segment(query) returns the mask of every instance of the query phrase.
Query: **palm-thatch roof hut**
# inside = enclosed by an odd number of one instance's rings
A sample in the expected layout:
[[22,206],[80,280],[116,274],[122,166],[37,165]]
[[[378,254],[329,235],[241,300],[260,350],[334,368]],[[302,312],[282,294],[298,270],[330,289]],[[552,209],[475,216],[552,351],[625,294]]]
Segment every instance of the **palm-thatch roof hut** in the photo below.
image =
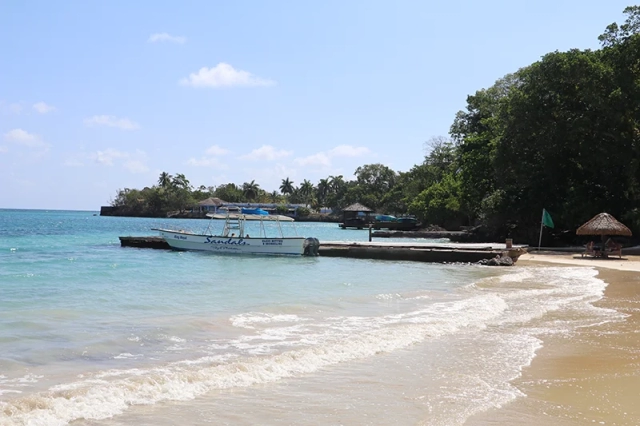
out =
[[354,227],[360,229],[364,228],[374,221],[373,210],[359,203],[355,203],[343,209],[343,221],[340,225],[341,228]]
[[199,210],[208,212],[211,211],[217,211],[218,208],[226,203],[226,201],[220,199],[215,197],[210,197],[206,199],[199,202],[198,203]]
[[631,230],[626,226],[617,220],[611,215],[607,213],[600,213],[578,228],[576,232],[577,235],[594,235],[609,236],[631,236],[632,234]]
[[354,203],[349,206],[350,207],[346,207],[341,211],[346,212],[357,212],[370,213],[374,210],[371,210],[370,208],[359,203]]
[[359,203],[355,203],[343,209],[343,212],[373,212],[373,210]]

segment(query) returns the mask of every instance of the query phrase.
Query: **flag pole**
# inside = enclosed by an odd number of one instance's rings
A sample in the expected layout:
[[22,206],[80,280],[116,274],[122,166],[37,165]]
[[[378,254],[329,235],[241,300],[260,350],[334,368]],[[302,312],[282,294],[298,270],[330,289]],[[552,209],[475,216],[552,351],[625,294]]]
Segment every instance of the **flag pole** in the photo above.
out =
[[544,223],[544,208],[543,208],[541,220],[540,232],[539,237],[539,241],[538,252],[540,251],[542,235]]

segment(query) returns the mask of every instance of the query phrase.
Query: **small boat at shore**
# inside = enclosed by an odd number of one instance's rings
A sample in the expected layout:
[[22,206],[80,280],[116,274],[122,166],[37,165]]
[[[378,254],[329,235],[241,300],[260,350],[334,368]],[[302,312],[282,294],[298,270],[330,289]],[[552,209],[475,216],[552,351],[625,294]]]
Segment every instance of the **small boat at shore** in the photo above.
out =
[[[182,230],[152,229],[159,232],[172,249],[179,250],[191,250],[206,251],[227,254],[293,255],[317,255],[319,244],[318,239],[299,236],[285,237],[282,228],[282,222],[291,222],[295,220],[287,216],[277,215],[270,215],[262,213],[251,214],[242,212],[212,213],[206,215],[213,220],[224,220],[223,232],[217,235],[211,231],[211,222],[205,231],[199,234]],[[260,235],[252,237],[245,233],[245,225],[247,221],[259,221]],[[273,237],[267,236],[265,222],[275,222],[279,235]]]

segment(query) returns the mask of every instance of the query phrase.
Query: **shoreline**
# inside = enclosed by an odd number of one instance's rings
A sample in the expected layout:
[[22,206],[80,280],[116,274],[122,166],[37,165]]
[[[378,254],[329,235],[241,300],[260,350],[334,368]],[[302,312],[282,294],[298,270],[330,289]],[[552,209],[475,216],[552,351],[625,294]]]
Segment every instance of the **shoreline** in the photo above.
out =
[[540,264],[549,264],[575,266],[579,266],[594,267],[598,269],[610,269],[620,271],[629,271],[640,272],[640,256],[636,255],[623,255],[622,258],[612,257],[605,259],[599,258],[583,257],[579,254],[571,253],[547,253],[541,254],[525,253],[519,257],[517,265]]
[[542,422],[560,426],[591,424],[623,425],[640,424],[640,406],[637,402],[637,395],[640,387],[640,277],[640,256],[624,256],[620,259],[600,259],[582,258],[573,254],[526,254],[521,257],[516,266],[580,266],[597,268],[598,275],[607,285],[602,298],[593,306],[614,310],[626,316],[623,320],[602,323],[581,329],[577,334],[571,336],[559,335],[542,336],[543,345],[530,365],[523,369],[521,377],[513,381],[514,385],[526,395],[501,407],[477,414],[467,421],[468,425],[518,424],[523,425],[536,425]]

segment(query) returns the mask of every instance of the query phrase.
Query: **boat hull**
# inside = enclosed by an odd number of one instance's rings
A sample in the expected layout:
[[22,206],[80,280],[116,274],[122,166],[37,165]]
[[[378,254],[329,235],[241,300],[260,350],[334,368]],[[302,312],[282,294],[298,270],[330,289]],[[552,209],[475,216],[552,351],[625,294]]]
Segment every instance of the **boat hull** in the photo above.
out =
[[159,233],[172,248],[178,250],[193,250],[213,252],[225,254],[250,254],[273,255],[303,255],[305,237],[264,238],[252,238],[226,237],[197,234],[159,229]]

